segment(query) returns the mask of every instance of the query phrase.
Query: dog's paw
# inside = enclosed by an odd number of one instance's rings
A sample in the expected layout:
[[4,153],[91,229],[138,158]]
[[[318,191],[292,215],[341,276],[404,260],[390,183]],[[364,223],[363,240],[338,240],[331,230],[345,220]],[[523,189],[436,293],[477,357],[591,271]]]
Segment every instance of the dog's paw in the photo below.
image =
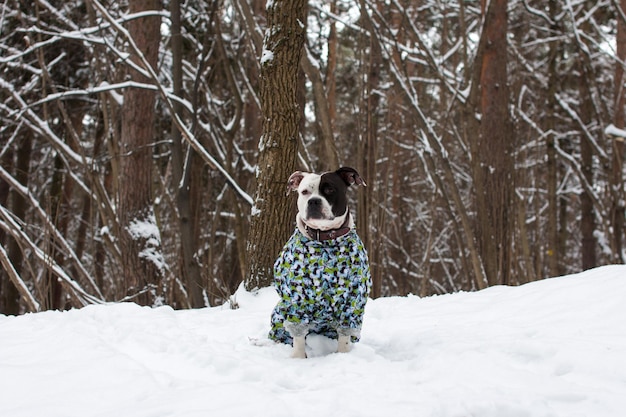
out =
[[298,351],[294,350],[292,353],[291,358],[298,359],[306,359],[307,357],[306,352],[304,351]]

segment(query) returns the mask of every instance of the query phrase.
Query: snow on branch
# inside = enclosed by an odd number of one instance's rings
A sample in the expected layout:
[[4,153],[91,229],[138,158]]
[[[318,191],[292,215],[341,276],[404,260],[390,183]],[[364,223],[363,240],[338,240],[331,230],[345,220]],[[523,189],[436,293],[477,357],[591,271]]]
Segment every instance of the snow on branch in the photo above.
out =
[[626,130],[615,126],[611,124],[606,127],[604,132],[607,136],[611,137],[616,141],[620,142],[624,142],[626,138]]
[[593,186],[587,180],[584,174],[581,164],[571,155],[560,147],[558,141],[555,141],[555,149],[560,157],[570,165],[571,169],[575,172],[578,179],[581,185],[586,192],[593,201],[595,207],[598,207],[598,211],[602,213],[606,212],[605,204],[603,204],[603,200],[594,192]]
[[221,163],[212,155],[202,145],[180,118],[175,109],[167,91],[160,81],[158,75],[148,62],[144,55],[138,47],[130,34],[108,11],[98,0],[89,0],[94,6],[111,25],[113,29],[127,40],[132,51],[136,55],[140,62],[143,70],[154,83],[170,114],[174,123],[184,139],[202,158],[211,167],[219,171],[226,181],[235,191],[248,205],[253,206],[254,202],[252,197],[241,188],[237,182]]
[[18,290],[19,294],[23,297],[31,312],[39,312],[41,309],[40,305],[30,291],[13,266],[9,258],[7,253],[2,245],[0,245],[0,263],[8,275],[10,280]]
[[12,97],[20,107],[19,111],[15,111],[18,117],[25,115],[30,121],[29,126],[32,130],[44,137],[48,138],[57,151],[75,162],[82,165],[84,164],[91,165],[92,163],[91,159],[83,155],[78,154],[68,146],[62,138],[58,137],[50,127],[47,121],[42,120],[29,106],[19,93],[16,92],[12,84],[6,81],[4,78],[0,77],[0,88],[4,89],[9,92]]
[[583,133],[584,138],[591,144],[594,150],[602,159],[606,160],[610,159],[607,154],[597,142],[593,134],[589,130],[587,126],[575,110],[571,108],[569,104],[560,94],[556,94],[555,96],[558,102],[562,109],[566,111],[573,120],[578,124],[581,129]]
[[[149,84],[129,80],[121,83],[110,84],[104,80],[99,86],[89,88],[72,90],[49,94],[44,98],[30,104],[29,107],[33,107],[39,105],[49,102],[61,99],[66,99],[78,96],[82,96],[96,94],[104,92],[109,92],[120,106],[121,106],[123,98],[118,95],[113,95],[116,90],[121,90],[131,88],[145,89],[147,90],[158,91],[157,85]],[[176,95],[169,89],[165,89],[168,98],[179,103],[188,111],[193,113],[193,107],[190,102]]]
[[100,299],[105,299],[99,288],[91,276],[87,271],[69,243],[59,231],[52,220],[41,206],[38,201],[27,188],[22,185],[2,167],[0,167],[0,178],[8,184],[19,194],[25,199],[29,200],[31,206],[43,221],[47,229],[54,235],[54,239],[63,250],[68,257],[73,262],[77,272],[82,276],[83,280],[87,281]]
[[104,300],[87,292],[73,279],[46,253],[35,244],[16,221],[10,211],[0,204],[0,227],[13,237],[19,243],[23,251],[30,248],[30,254],[35,256],[38,259],[55,275],[59,278],[59,281],[65,288],[82,306],[104,303]]

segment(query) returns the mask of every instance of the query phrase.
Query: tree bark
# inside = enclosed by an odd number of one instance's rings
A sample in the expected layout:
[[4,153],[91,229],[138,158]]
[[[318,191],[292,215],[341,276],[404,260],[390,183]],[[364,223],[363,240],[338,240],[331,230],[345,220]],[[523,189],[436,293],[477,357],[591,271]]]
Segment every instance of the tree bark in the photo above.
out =
[[596,226],[593,197],[591,194],[593,189],[594,177],[593,161],[594,149],[583,129],[591,123],[593,118],[594,106],[592,100],[590,88],[591,76],[590,69],[581,50],[579,63],[581,76],[579,85],[580,97],[580,117],[584,125],[581,129],[580,136],[580,162],[582,174],[585,182],[589,185],[589,189],[584,187],[580,195],[581,241],[581,255],[582,269],[586,270],[597,266],[596,247],[597,245],[595,235]]
[[[32,139],[29,131],[25,131],[22,135],[22,140],[16,153],[15,178],[23,186],[27,187],[29,182],[29,171],[32,149]],[[0,304],[1,308],[3,314],[16,315],[20,313],[20,295],[18,289],[14,284],[12,280],[3,280],[0,293],[2,297]],[[7,236],[8,242],[6,248],[8,259],[15,269],[16,274],[23,278],[22,271],[23,252],[15,238],[11,236]],[[11,212],[19,219],[25,220],[27,205],[26,199],[17,192],[11,191]]]
[[[58,229],[61,234],[65,234],[67,230],[66,214],[64,208],[66,204],[65,197],[65,181],[63,171],[63,162],[58,154],[54,159],[53,171],[51,179],[47,204],[50,217],[54,222],[54,227]],[[62,310],[62,287],[55,274],[49,270],[45,276],[44,281],[45,294],[41,294],[44,302],[43,308],[47,310],[51,309],[58,310]],[[54,259],[59,266],[64,267],[64,254],[57,252],[55,238],[51,233],[45,240],[47,242],[45,250],[50,258]]]
[[[364,67],[367,72],[364,95],[365,117],[358,152],[358,170],[370,184],[376,183],[377,173],[376,164],[379,123],[378,116],[380,100],[380,95],[377,90],[380,86],[382,62],[383,61],[380,41],[374,34],[376,33],[373,23],[368,17],[364,16],[365,26],[372,36],[363,40],[370,45],[364,45],[365,56],[367,60]],[[359,233],[368,251],[372,280],[371,298],[376,298],[382,295],[381,245],[381,241],[373,236],[372,231],[380,225],[375,211],[378,207],[376,188],[371,185],[358,195],[357,216],[357,225],[360,225]],[[364,1],[360,1],[361,12],[362,16],[369,13]]]
[[[330,29],[328,41],[328,47],[327,70],[325,76],[326,95],[328,102],[328,111],[329,115],[331,132],[335,133],[335,122],[337,110],[337,99],[336,76],[338,56],[338,42],[336,22],[331,19],[330,24]],[[336,0],[332,0],[330,3],[330,10],[331,14],[336,14],[337,11]],[[337,155],[336,146],[333,136],[333,147],[335,150],[335,155]]]
[[[196,308],[203,307],[205,303],[203,295],[204,287],[198,262],[195,256],[197,250],[195,233],[196,229],[195,218],[191,210],[190,177],[193,151],[189,149],[186,157],[183,145],[182,135],[176,124],[172,122],[171,130],[172,144],[172,180],[178,212],[178,225],[181,248],[181,274],[190,295],[190,306]],[[181,18],[180,0],[170,0],[171,29],[172,75],[173,91],[175,95],[182,98],[184,93],[183,86]],[[173,101],[173,111],[181,118],[182,106],[179,101]]]
[[305,52],[302,57],[301,65],[304,72],[312,84],[312,87],[317,121],[321,135],[318,139],[320,146],[318,147],[319,157],[318,167],[320,171],[329,171],[339,168],[339,162],[335,142],[329,103],[329,99],[321,75],[319,65],[313,62],[309,54]]
[[[587,189],[583,189],[580,194],[581,244],[581,255],[582,269],[586,270],[596,266],[596,241],[594,233],[596,227],[595,224],[594,205],[592,197]],[[580,162],[582,174],[585,182],[591,186],[594,182],[593,167],[593,148],[585,136],[584,132],[581,132],[580,143]],[[589,97],[589,91],[586,78],[583,74],[581,78],[581,103],[580,116],[586,126],[589,123],[592,104]]]
[[[119,216],[122,229],[121,234],[123,271],[127,295],[139,304],[154,305],[160,297],[159,286],[164,273],[160,243],[160,237],[153,213],[151,192],[152,174],[152,146],[154,135],[154,120],[155,92],[143,89],[132,88],[125,91],[122,109],[120,174],[121,178],[119,186]],[[128,31],[152,68],[156,68],[160,38],[160,16],[144,16],[128,22]],[[134,0],[129,3],[129,14],[160,9],[160,2],[156,0]],[[150,81],[131,68],[129,75],[132,80],[146,83]],[[132,60],[142,67],[140,59],[132,54]]]
[[267,9],[267,29],[263,44],[264,48],[261,58],[260,96],[263,120],[263,134],[259,143],[259,156],[257,176],[257,188],[253,210],[247,248],[249,253],[245,286],[249,290],[271,285],[273,277],[272,265],[294,226],[294,201],[285,197],[286,183],[290,174],[295,170],[298,138],[298,132],[301,110],[297,104],[298,72],[305,37],[306,5],[305,0],[276,0],[269,3]]
[[485,42],[480,69],[480,101],[481,119],[478,137],[471,142],[474,182],[476,193],[477,223],[477,234],[485,271],[490,285],[509,284],[511,256],[511,236],[515,220],[512,203],[512,197],[514,189],[514,173],[513,158],[514,140],[509,113],[509,99],[507,67],[507,0],[492,0],[486,5],[484,25],[481,42]]
[[[558,165],[556,147],[556,106],[556,97],[558,84],[557,59],[559,48],[558,42],[550,42],[548,67],[549,69],[548,95],[547,99],[548,107],[548,118],[547,131],[552,132],[546,137],[547,191],[548,206],[547,221],[547,246],[544,254],[547,258],[549,275],[553,277],[559,275],[559,261],[561,254],[561,248],[559,244],[558,214],[559,208],[557,192],[558,182]],[[557,21],[557,14],[558,0],[550,0],[549,5],[550,15],[554,23]],[[557,33],[558,28],[556,22],[551,25],[552,33]]]
[[[613,261],[619,263],[624,263],[623,246],[625,210],[625,197],[623,171],[624,145],[624,138],[615,138],[612,142],[611,191],[612,200],[611,205],[611,218],[613,234],[612,245]],[[626,103],[626,95],[624,83],[624,63],[626,60],[626,0],[619,1],[619,9],[617,19],[617,59],[615,73],[615,103],[614,124],[617,128],[624,129],[625,125],[625,114],[624,107]]]

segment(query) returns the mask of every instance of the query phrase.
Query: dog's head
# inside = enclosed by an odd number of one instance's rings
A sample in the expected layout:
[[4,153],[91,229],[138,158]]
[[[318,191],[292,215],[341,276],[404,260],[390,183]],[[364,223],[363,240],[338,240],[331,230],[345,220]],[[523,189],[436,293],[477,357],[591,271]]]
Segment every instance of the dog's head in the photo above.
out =
[[319,174],[296,171],[289,178],[287,186],[288,193],[292,191],[298,191],[298,216],[309,227],[322,230],[328,230],[340,227],[348,214],[348,205],[346,191],[351,184],[366,185],[364,181],[355,169],[347,167],[342,167],[335,171]]

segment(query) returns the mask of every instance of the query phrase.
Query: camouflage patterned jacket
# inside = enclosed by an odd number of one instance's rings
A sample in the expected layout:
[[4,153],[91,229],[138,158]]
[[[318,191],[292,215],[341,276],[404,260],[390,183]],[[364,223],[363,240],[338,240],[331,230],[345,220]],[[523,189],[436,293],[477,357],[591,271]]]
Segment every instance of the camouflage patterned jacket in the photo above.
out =
[[321,334],[331,338],[337,338],[336,326],[352,329],[352,341],[358,341],[365,307],[371,286],[371,280],[367,253],[361,240],[354,229],[344,236],[332,240],[318,241],[309,238],[296,229],[274,264],[274,284],[280,298],[272,314],[271,321],[270,339],[291,344],[292,338],[283,326],[284,320],[295,323],[309,324],[311,332]]

